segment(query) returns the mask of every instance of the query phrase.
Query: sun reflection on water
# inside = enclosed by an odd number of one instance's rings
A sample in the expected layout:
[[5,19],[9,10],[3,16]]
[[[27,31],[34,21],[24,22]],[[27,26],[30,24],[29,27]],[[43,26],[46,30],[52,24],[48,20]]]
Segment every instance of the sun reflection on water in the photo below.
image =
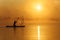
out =
[[38,40],[40,40],[40,26],[38,26]]

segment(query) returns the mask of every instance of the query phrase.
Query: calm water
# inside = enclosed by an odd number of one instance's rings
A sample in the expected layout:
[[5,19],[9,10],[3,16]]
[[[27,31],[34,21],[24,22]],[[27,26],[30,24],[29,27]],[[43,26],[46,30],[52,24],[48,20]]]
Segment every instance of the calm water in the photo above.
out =
[[[0,40],[38,40],[38,25],[27,25],[23,28],[16,28],[16,31],[14,32],[13,28],[0,28]],[[53,23],[49,24],[40,24],[40,40],[60,40],[60,24],[58,23]]]

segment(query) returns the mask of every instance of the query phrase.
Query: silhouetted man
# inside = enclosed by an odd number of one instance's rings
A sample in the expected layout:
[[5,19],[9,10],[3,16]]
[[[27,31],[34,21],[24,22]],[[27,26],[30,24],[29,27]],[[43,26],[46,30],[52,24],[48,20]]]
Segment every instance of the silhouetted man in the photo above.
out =
[[19,18],[19,16],[16,21],[15,19],[13,24],[14,28],[16,28],[16,24]]

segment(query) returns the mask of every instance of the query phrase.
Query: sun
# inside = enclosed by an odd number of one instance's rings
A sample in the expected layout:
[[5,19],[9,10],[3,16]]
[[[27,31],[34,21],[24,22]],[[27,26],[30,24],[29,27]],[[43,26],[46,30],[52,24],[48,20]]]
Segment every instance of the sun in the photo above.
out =
[[37,9],[35,10],[42,10],[42,6],[38,4],[37,4],[35,8]]
[[24,8],[27,13],[41,13],[43,10],[43,5],[40,3],[36,3],[32,2],[34,3],[26,4],[25,8]]

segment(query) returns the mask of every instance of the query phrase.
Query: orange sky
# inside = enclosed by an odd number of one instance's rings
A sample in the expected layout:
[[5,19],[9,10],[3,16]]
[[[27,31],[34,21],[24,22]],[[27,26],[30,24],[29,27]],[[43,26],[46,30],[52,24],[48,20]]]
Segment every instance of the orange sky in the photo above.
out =
[[[29,15],[29,18],[31,15],[34,19],[34,17],[37,18],[35,16],[41,15],[39,16],[43,15],[44,16],[50,15],[53,10],[54,12],[54,8],[56,4],[57,5],[59,1],[55,0],[57,1],[49,0],[3,0],[5,1],[0,0],[1,4],[0,2],[1,6],[0,4],[0,12],[1,10],[0,14],[2,14],[0,16],[7,16],[7,15],[16,17],[14,16],[17,16],[24,15],[22,16]],[[38,12],[35,11],[37,10],[32,8],[35,8],[32,6],[36,4],[38,4],[42,5],[43,8],[42,13],[40,10],[38,15]],[[4,12],[3,13],[3,11],[4,11]],[[8,11],[8,12],[7,13],[7,11]],[[9,14],[10,14],[11,15],[9,15]]]

